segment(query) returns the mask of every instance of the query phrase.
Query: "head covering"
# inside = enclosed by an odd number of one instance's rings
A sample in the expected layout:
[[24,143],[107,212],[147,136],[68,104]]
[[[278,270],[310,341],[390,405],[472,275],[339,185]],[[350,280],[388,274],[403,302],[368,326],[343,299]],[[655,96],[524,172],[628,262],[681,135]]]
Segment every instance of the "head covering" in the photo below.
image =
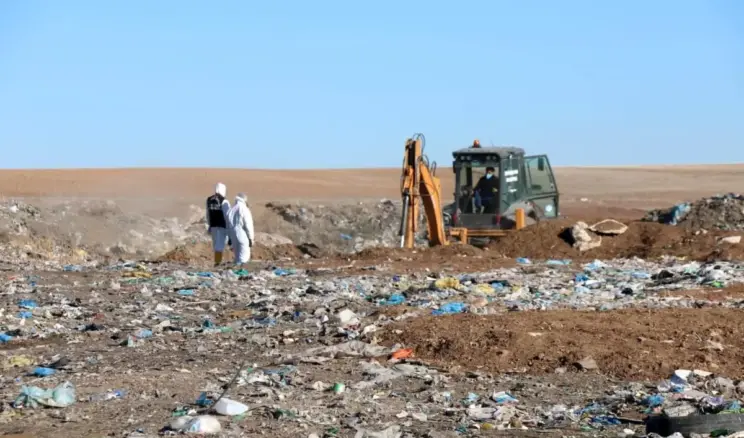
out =
[[236,202],[241,202],[246,203],[247,201],[247,197],[244,192],[243,194],[242,192],[236,195]]
[[226,197],[226,186],[222,183],[217,183],[215,187],[215,193],[220,195],[224,197],[225,195]]

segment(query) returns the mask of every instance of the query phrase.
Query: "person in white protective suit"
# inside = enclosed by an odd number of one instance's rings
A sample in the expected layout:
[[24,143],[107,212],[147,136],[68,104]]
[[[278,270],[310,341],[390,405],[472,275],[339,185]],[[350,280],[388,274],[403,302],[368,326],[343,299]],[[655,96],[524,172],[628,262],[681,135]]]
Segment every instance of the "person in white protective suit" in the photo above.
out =
[[235,204],[229,210],[227,214],[228,224],[233,247],[235,262],[236,265],[241,265],[246,263],[250,260],[252,247],[254,239],[254,229],[252,215],[247,205],[247,199],[245,194],[241,193],[236,196]]
[[206,205],[206,217],[207,231],[211,236],[214,254],[214,265],[219,266],[222,262],[224,250],[229,238],[227,218],[227,214],[230,208],[229,201],[225,198],[226,194],[226,187],[223,183],[218,183],[215,188],[214,194],[207,198]]

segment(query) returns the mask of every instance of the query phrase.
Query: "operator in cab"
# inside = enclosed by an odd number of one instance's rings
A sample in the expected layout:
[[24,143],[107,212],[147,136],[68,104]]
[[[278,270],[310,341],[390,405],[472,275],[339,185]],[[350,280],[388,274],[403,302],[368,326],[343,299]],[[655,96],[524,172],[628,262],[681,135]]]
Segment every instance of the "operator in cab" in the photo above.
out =
[[499,187],[499,178],[495,174],[495,167],[486,167],[486,173],[478,182],[475,188],[475,192],[477,195],[477,199],[482,207],[482,213],[493,214],[496,212]]
[[211,236],[214,254],[214,263],[215,267],[219,266],[222,262],[224,249],[229,240],[227,222],[227,214],[230,208],[229,202],[226,198],[226,185],[219,183],[215,187],[214,194],[207,198],[206,203],[206,215],[207,231]]

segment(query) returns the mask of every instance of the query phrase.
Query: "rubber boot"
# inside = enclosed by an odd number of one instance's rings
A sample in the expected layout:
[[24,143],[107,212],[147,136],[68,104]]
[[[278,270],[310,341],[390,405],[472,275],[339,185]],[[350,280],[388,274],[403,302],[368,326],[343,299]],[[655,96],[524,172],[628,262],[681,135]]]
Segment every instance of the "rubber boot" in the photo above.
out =
[[222,262],[223,254],[222,252],[215,252],[214,255],[214,263],[215,267],[219,266]]

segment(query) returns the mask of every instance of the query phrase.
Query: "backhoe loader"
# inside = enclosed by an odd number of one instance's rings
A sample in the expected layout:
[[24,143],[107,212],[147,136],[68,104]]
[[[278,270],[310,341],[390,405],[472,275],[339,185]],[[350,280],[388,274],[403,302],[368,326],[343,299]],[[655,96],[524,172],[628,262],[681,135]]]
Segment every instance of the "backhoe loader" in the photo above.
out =
[[470,147],[454,151],[452,169],[455,176],[454,203],[443,206],[440,180],[436,175],[437,167],[435,162],[430,163],[425,153],[425,139],[422,133],[406,140],[401,179],[401,190],[403,205],[400,232],[400,247],[412,249],[417,232],[420,204],[423,204],[427,227],[427,238],[431,246],[447,245],[452,240],[468,243],[499,237],[533,224],[538,221],[558,217],[559,194],[553,171],[546,155],[526,156],[523,149],[515,147],[482,147],[477,139]]

